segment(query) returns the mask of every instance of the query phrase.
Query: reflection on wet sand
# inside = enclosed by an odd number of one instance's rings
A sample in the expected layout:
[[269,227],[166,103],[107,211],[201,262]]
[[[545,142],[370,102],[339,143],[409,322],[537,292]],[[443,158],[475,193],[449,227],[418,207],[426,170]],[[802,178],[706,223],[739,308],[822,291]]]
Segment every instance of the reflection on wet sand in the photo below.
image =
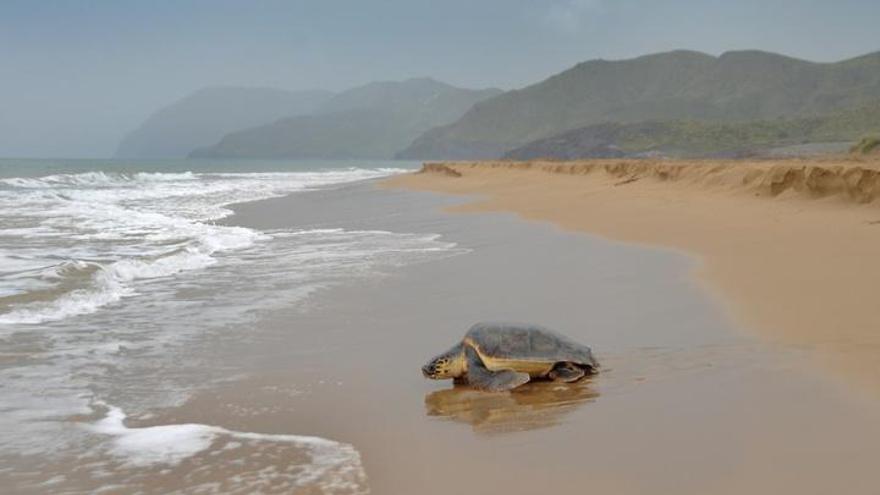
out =
[[425,398],[426,414],[433,416],[470,424],[475,432],[483,434],[498,434],[551,427],[561,423],[563,416],[587,402],[596,398],[599,394],[590,387],[589,380],[569,384],[550,382],[536,382],[530,383],[512,392],[490,393],[479,391],[466,386],[459,386],[430,393]]

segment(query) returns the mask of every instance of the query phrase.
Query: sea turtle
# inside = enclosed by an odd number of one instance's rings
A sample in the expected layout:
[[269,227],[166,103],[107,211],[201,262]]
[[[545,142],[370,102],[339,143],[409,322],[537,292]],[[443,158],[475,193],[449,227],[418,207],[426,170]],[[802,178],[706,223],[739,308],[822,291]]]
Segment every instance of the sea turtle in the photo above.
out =
[[477,324],[470,328],[463,340],[446,352],[437,356],[422,368],[423,375],[432,379],[453,379],[458,383],[468,383],[476,388],[491,391],[501,391],[513,389],[535,378],[544,378],[565,382],[572,382],[598,370],[598,364],[593,357],[590,348],[576,343],[566,337],[546,328],[536,325],[486,322]]

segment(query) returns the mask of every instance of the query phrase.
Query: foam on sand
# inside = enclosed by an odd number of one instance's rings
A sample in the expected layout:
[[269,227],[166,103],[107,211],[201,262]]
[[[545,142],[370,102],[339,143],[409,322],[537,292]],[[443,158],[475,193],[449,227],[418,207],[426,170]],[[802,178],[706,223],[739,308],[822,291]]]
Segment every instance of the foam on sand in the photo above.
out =
[[262,315],[280,308],[309,312],[309,300],[317,292],[358,280],[384,276],[403,266],[459,254],[462,250],[435,234],[353,229],[316,224],[266,231],[212,221],[229,214],[228,205],[317,188],[321,189],[400,172],[393,169],[344,169],[309,172],[269,173],[147,173],[127,174],[95,172],[0,180],[0,339],[4,344],[4,366],[0,371],[0,441],[14,452],[43,453],[49,440],[73,447],[84,433],[79,429],[68,438],[57,432],[66,428],[54,419],[79,412],[90,403],[112,395],[132,407],[166,408],[182,403],[191,393],[223,375],[211,373],[224,363],[203,363],[196,340],[208,336],[233,339],[248,332]]
[[[113,437],[110,453],[124,461],[120,470],[148,468],[155,465],[167,470],[197,456],[211,455],[212,473],[207,478],[219,476],[229,489],[232,482],[237,490],[269,481],[275,486],[283,483],[288,489],[307,488],[330,494],[366,493],[366,476],[357,450],[351,445],[313,436],[256,433],[235,431],[216,426],[194,423],[162,425],[138,428],[130,428],[125,425],[126,414],[117,407],[110,406],[105,417],[88,427],[92,432]],[[286,449],[283,466],[265,465],[265,458],[271,458],[279,448]],[[259,472],[248,470],[246,460],[248,456],[261,459]],[[233,454],[233,462],[225,462],[222,456],[226,451]]]

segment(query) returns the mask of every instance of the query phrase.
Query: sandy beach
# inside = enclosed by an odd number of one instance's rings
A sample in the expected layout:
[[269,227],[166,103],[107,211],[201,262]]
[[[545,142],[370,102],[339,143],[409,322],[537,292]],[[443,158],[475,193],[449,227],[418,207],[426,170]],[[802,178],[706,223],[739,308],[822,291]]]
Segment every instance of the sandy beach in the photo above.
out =
[[[603,190],[624,179],[599,174],[582,176],[478,165],[455,165],[459,178],[431,173],[403,175],[382,183],[364,181],[233,206],[235,214],[221,223],[269,232],[344,232],[381,243],[380,232],[403,233],[447,247],[404,263],[396,250],[368,269],[344,270],[340,279],[301,298],[285,286],[297,287],[296,271],[274,264],[250,279],[290,298],[190,340],[182,354],[168,354],[173,363],[151,358],[127,375],[115,375],[107,403],[124,407],[125,412],[95,404],[93,413],[63,419],[75,431],[92,431],[75,450],[48,456],[7,453],[0,479],[20,493],[114,491],[121,493],[248,493],[438,495],[457,489],[476,494],[598,490],[618,494],[827,493],[846,485],[847,493],[872,494],[876,490],[874,460],[880,456],[880,406],[868,395],[856,393],[814,364],[821,347],[756,336],[769,335],[730,317],[722,285],[713,285],[709,261],[680,250],[623,242],[558,227],[552,214],[565,212],[575,220],[587,184]],[[459,340],[470,325],[481,320],[525,321],[548,325],[593,348],[604,371],[577,384],[533,383],[511,393],[491,394],[422,378],[419,368],[427,359]],[[192,395],[179,406],[137,405],[136,397],[155,383],[192,382]],[[662,205],[674,195],[669,188],[694,186],[646,179],[626,183],[645,188],[648,204]],[[780,199],[754,199],[719,185],[719,199],[755,205],[755,211]],[[870,209],[835,200],[827,202],[827,215]],[[158,451],[166,455],[182,448],[177,462],[151,462],[140,454]],[[522,221],[526,204],[540,205],[529,218],[555,221]],[[543,201],[541,194],[550,187],[557,191],[559,203]],[[204,293],[224,297],[228,286],[218,285]],[[614,201],[593,203],[612,216]],[[322,244],[327,256],[336,260],[332,244]],[[780,205],[812,204],[793,197]],[[431,188],[470,195],[415,191]],[[205,316],[228,318],[214,309]],[[651,218],[665,218],[659,206]],[[699,231],[679,224],[679,232]],[[717,224],[715,234],[732,228]],[[751,242],[740,232],[740,244]]]
[[750,161],[662,161],[510,162],[430,164],[423,173],[394,178],[385,186],[473,195],[480,197],[452,210],[460,212],[510,211],[528,220],[538,220],[616,240],[671,248],[695,255],[700,261],[692,268],[698,282],[715,294],[741,327],[765,339],[808,351],[821,369],[831,369],[864,392],[876,398],[880,383],[880,311],[873,297],[873,284],[880,274],[880,264],[872,261],[880,240],[880,211],[873,200],[880,196],[879,161],[829,158],[808,160]]
[[[540,204],[540,189],[572,184],[560,201],[576,195],[578,177],[519,171],[489,170],[461,167],[462,179],[422,174],[399,176],[377,188],[369,184],[242,205],[230,222],[266,229],[307,221],[314,226],[434,232],[457,244],[464,252],[316,295],[307,313],[293,308],[270,315],[259,324],[260,339],[243,349],[238,341],[224,356],[249,356],[248,377],[203,395],[158,419],[160,423],[194,421],[247,431],[307,432],[354,445],[361,455],[368,489],[374,494],[448,494],[451,480],[473,494],[528,494],[551,490],[599,490],[611,493],[824,493],[846,485],[849,493],[873,493],[873,461],[880,453],[880,409],[874,401],[839,385],[836,379],[812,371],[814,348],[754,338],[691,273],[705,273],[707,263],[677,250],[648,248],[560,229],[550,222],[523,222],[495,200],[475,206],[472,198],[390,189],[388,185],[451,190],[460,183],[468,194],[502,191],[513,184],[535,188],[531,199]],[[427,358],[459,339],[470,323],[486,319],[533,321],[554,327],[593,347],[606,370],[591,380],[570,385],[534,384],[510,394],[487,394],[423,379],[417,369]],[[489,189],[494,177],[507,181]],[[538,210],[550,214],[559,203]]]
[[[873,461],[880,453],[880,407],[811,371],[812,348],[768,344],[738,330],[716,298],[710,297],[689,274],[702,265],[683,253],[609,241],[492,211],[469,216],[441,211],[471,209],[467,198],[379,188],[370,183],[240,205],[229,222],[270,230],[287,224],[435,233],[458,244],[461,251],[446,258],[386,271],[384,276],[360,280],[315,294],[307,303],[261,315],[245,337],[233,331],[208,345],[209,361],[239,372],[180,406],[127,420],[128,428],[187,423],[216,425],[228,430],[269,434],[309,434],[352,445],[362,461],[357,471],[293,493],[446,494],[453,482],[474,494],[527,494],[550,490],[596,489],[612,493],[825,493],[845,483],[849,493],[873,493]],[[471,323],[486,319],[534,321],[556,328],[594,348],[606,371],[590,380],[569,385],[536,383],[513,393],[487,394],[424,379],[418,370],[427,358],[458,340]],[[129,487],[159,492],[215,485],[229,492],[261,485],[267,493],[291,491],[281,478],[263,485],[231,475],[258,467],[283,472],[303,454],[257,447],[244,466],[225,454],[221,444],[171,469],[132,472],[117,466],[113,479]],[[455,180],[424,174],[395,178],[390,184],[439,188]],[[497,175],[519,184],[518,172],[494,170],[473,183],[472,194]]]

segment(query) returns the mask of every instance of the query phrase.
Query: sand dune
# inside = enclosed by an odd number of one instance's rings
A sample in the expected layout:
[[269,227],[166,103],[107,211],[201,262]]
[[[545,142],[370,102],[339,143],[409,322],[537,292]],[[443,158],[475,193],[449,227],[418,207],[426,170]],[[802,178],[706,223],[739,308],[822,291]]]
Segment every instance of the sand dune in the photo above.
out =
[[832,369],[871,396],[880,397],[880,307],[874,295],[880,275],[880,207],[874,202],[880,195],[880,160],[844,158],[744,161],[599,160],[575,162],[503,162],[429,163],[418,173],[389,179],[386,186],[478,195],[483,198],[454,209],[458,211],[512,211],[529,220],[551,221],[567,229],[579,230],[622,241],[660,245],[693,253],[701,259],[695,270],[698,280],[713,292],[742,326],[771,342],[800,348],[814,358],[818,369]]
[[594,160],[577,162],[510,162],[428,163],[423,166],[419,173],[437,174],[461,178],[462,172],[488,169],[531,170],[555,174],[578,175],[602,174],[622,180],[616,186],[628,184],[642,179],[683,182],[710,187],[725,187],[754,193],[760,196],[777,196],[786,192],[793,192],[812,198],[834,196],[858,203],[868,203],[880,197],[880,172],[877,160],[841,161],[797,160],[741,162],[613,160]]

